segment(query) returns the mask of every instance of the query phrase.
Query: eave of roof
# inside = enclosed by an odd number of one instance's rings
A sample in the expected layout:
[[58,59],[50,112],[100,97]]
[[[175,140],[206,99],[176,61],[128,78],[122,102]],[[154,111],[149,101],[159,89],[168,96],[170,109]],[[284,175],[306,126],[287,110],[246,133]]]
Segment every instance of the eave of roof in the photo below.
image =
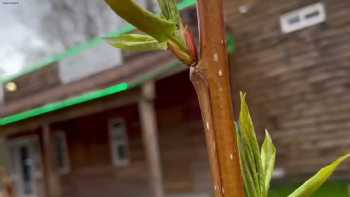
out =
[[78,96],[71,97],[60,101],[54,102],[25,111],[21,112],[1,118],[0,119],[0,126],[3,126],[15,123],[24,120],[56,111],[91,101],[99,99],[120,93],[139,86],[143,84],[144,82],[155,78],[182,65],[179,61],[174,63],[172,63],[163,66],[153,72],[146,73],[145,75],[139,75],[138,77],[126,82],[121,82],[111,86],[104,88],[84,93]]
[[[163,68],[156,71],[157,72],[152,72],[143,76],[130,81],[122,82],[110,86],[105,88],[100,89],[87,92],[82,94],[78,96],[71,97],[60,101],[53,102],[28,110],[13,114],[0,118],[0,126],[6,126],[21,121],[52,112],[77,105],[109,96],[123,92],[129,89],[137,87],[141,85],[146,81],[153,79],[160,75],[178,67],[182,65],[180,62],[176,62],[165,65],[161,67]],[[229,54],[235,52],[235,42],[233,37],[230,33],[227,38]],[[196,0],[184,0],[178,5],[179,9],[184,9],[188,7],[193,6],[196,2]],[[75,55],[79,54],[83,50],[77,49],[78,50]],[[53,61],[53,62],[62,60],[64,55],[62,53],[62,59],[57,60]],[[129,25],[130,30],[131,32],[133,27]],[[126,31],[122,33],[129,32]]]

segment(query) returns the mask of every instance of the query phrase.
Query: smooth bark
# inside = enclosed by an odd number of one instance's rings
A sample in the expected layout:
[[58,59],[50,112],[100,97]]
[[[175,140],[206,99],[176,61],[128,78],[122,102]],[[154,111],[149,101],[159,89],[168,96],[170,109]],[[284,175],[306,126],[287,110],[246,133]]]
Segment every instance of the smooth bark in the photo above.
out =
[[223,14],[223,4],[222,0],[199,0],[198,5],[198,12],[200,36],[201,41],[200,50],[200,56],[198,64],[191,67],[190,74],[191,80],[196,90],[201,109],[205,130],[212,176],[214,184],[215,197],[244,197],[243,181],[240,172],[239,155],[236,142],[230,82],[229,66],[225,38],[225,34]]

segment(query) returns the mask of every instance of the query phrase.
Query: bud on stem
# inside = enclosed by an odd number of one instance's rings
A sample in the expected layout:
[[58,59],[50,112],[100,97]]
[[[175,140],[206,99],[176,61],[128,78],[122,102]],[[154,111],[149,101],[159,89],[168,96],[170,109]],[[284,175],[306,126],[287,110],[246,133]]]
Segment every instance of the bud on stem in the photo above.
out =
[[197,51],[193,35],[188,29],[189,28],[184,28],[183,35],[182,35],[185,41],[186,46],[185,50],[179,43],[174,40],[168,40],[168,47],[171,52],[180,60],[185,64],[189,66],[192,66],[197,64],[198,60]]

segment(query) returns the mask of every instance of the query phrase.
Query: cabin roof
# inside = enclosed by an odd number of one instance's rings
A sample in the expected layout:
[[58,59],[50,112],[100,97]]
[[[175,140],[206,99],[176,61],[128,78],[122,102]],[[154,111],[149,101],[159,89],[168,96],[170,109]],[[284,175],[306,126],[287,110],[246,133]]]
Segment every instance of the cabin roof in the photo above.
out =
[[[16,100],[15,102],[5,103],[0,105],[0,126],[6,125],[68,107],[104,97],[109,95],[118,93],[139,85],[148,80],[163,76],[170,72],[185,68],[169,54],[165,53],[153,53],[155,54],[145,55],[140,58],[133,58],[121,66],[103,71],[97,74],[75,82],[59,86],[22,99]],[[21,72],[5,78],[0,78],[0,83],[5,83],[28,74],[71,56],[78,55],[84,51],[94,47],[99,44],[103,43],[102,37],[97,37],[72,47],[61,54],[56,55],[45,58],[35,64],[29,66]],[[114,36],[134,31],[134,27],[129,24],[117,31],[108,33],[107,36]],[[183,0],[178,3],[178,9],[183,10],[196,4],[196,0]]]
[[59,86],[43,92],[38,93],[15,102],[0,106],[1,110],[0,115],[0,126],[3,126],[44,114],[98,99],[137,87],[145,82],[149,80],[154,80],[184,69],[185,67],[168,53],[153,53],[155,54],[146,55],[141,58],[132,59],[122,66],[107,70],[82,80]]

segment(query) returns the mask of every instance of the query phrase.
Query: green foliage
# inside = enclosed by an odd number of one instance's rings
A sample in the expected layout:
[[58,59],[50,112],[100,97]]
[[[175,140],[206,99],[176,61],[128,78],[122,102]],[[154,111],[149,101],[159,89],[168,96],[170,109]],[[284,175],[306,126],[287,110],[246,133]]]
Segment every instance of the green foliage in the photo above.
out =
[[188,30],[183,26],[179,12],[176,6],[176,0],[157,0],[161,9],[161,17],[147,10],[140,6],[132,0],[105,0],[110,7],[120,16],[141,31],[148,34],[142,37],[141,35],[136,36],[133,34],[125,36],[109,37],[105,39],[113,46],[119,48],[131,50],[159,50],[170,49],[177,57],[179,59],[186,64],[191,65],[197,61],[196,50],[195,52],[194,42],[190,42],[192,37]]
[[176,25],[174,22],[167,20],[152,13],[146,10],[140,6],[132,0],[106,0],[109,6],[121,17],[127,21],[141,31],[153,37],[161,42],[168,40],[170,36],[174,34],[176,30]]
[[276,154],[276,149],[272,142],[271,136],[269,135],[268,131],[265,131],[265,139],[262,146],[261,151],[261,161],[263,170],[264,182],[265,185],[264,185],[266,193],[268,193],[270,185],[271,178],[274,170]]
[[250,115],[248,106],[246,102],[246,95],[241,92],[241,108],[238,125],[236,126],[237,130],[237,138],[240,157],[241,166],[242,174],[244,182],[245,192],[247,197],[267,197],[268,193],[268,189],[270,184],[271,177],[273,170],[275,159],[276,150],[269,135],[267,131],[265,139],[262,148],[261,153],[256,136],[254,126]]
[[350,153],[341,157],[335,161],[323,168],[319,171],[312,177],[308,180],[291,194],[289,197],[308,197],[310,196],[320,188],[332,174],[341,163],[345,160],[350,157]]
[[[243,178],[246,197],[267,197],[269,192],[271,178],[274,169],[276,153],[276,149],[268,132],[265,132],[265,139],[260,150],[259,147],[255,132],[254,126],[251,118],[246,100],[246,95],[242,93],[240,94],[241,100],[241,109],[238,123],[236,124],[237,136],[237,142],[240,156],[241,172]],[[350,157],[350,153],[341,157],[332,163],[322,169],[287,197],[310,197],[321,187],[343,161]]]
[[117,48],[119,48],[127,50],[155,50],[164,50],[168,47],[167,46],[166,42],[159,42],[154,38],[150,36],[146,35],[136,34],[127,34],[116,37],[114,37],[106,38],[106,41],[113,46]]
[[[349,193],[348,190],[349,185],[348,181],[327,181],[318,191],[313,194],[313,196],[318,197],[349,197]],[[269,194],[269,197],[283,197],[287,196],[293,192],[300,184],[292,182],[287,182],[282,183],[276,183],[271,186]]]
[[176,5],[176,1],[172,0],[157,0],[160,7],[162,16],[166,18],[166,19],[171,21],[177,24],[181,24],[181,18],[178,10],[177,9]]

